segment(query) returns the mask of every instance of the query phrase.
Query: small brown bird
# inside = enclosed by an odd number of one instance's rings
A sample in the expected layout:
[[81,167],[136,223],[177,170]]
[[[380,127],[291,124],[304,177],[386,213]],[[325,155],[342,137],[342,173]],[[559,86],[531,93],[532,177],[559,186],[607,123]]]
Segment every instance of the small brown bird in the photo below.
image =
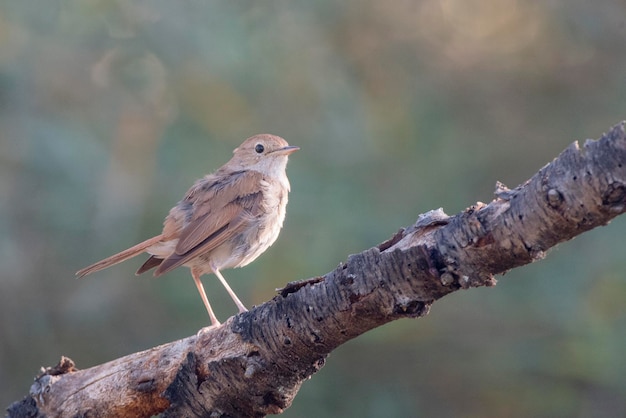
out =
[[232,159],[216,171],[196,181],[179,203],[172,208],[165,220],[162,233],[117,254],[111,256],[75,273],[81,277],[114,265],[145,252],[151,255],[137,271],[137,275],[156,267],[153,276],[159,276],[182,265],[191,268],[191,273],[210,318],[212,327],[220,324],[212,310],[200,279],[201,274],[214,273],[224,286],[241,313],[247,311],[220,273],[221,269],[242,267],[250,263],[275,242],[283,225],[290,186],[286,173],[287,157],[300,148],[288,144],[283,138],[267,134],[260,134],[247,139],[233,151]]

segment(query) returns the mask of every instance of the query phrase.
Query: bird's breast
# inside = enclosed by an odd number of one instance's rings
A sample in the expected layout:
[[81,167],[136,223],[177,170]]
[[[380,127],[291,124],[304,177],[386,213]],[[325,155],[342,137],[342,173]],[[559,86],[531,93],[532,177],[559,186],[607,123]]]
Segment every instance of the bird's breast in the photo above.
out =
[[288,189],[284,188],[280,183],[263,181],[261,185],[263,190],[262,209],[259,216],[251,224],[242,235],[239,247],[233,252],[241,255],[239,263],[232,267],[242,267],[248,264],[254,260],[276,241],[284,222],[286,211]]

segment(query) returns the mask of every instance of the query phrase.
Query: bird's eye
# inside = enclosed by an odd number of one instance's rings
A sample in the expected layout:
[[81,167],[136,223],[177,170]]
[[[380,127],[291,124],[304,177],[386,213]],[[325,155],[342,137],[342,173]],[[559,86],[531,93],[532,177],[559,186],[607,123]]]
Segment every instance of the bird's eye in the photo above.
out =
[[264,149],[264,147],[263,145],[259,143],[260,144],[256,144],[255,149],[256,153],[260,153],[259,154],[263,153]]

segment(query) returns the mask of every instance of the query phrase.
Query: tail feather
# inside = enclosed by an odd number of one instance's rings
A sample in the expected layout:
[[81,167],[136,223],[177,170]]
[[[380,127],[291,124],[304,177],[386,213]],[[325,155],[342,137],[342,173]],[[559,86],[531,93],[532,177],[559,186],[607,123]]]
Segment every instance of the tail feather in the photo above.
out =
[[82,277],[117,264],[143,253],[147,248],[159,242],[162,238],[162,234],[144,241],[134,246],[91,265],[80,270],[75,274],[79,277]]
[[160,265],[163,261],[163,259],[161,258],[156,257],[153,255],[146,260],[146,262],[137,270],[138,271],[134,274],[139,275],[155,267]]

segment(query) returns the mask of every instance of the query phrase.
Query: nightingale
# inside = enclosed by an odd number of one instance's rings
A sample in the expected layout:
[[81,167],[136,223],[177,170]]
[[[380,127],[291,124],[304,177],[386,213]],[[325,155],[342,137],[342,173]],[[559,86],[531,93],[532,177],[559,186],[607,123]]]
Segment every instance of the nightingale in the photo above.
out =
[[283,225],[290,186],[286,173],[287,158],[300,147],[290,146],[283,138],[266,133],[248,138],[233,151],[233,157],[224,165],[214,172],[196,181],[181,200],[171,209],[164,222],[162,233],[78,271],[75,275],[82,277],[124,261],[145,252],[151,255],[137,271],[138,275],[154,268],[155,278],[180,266],[188,267],[210,318],[212,327],[220,324],[211,307],[200,279],[201,275],[212,273],[219,279],[241,313],[247,310],[221,274],[221,269],[242,267],[250,263],[275,242]]

